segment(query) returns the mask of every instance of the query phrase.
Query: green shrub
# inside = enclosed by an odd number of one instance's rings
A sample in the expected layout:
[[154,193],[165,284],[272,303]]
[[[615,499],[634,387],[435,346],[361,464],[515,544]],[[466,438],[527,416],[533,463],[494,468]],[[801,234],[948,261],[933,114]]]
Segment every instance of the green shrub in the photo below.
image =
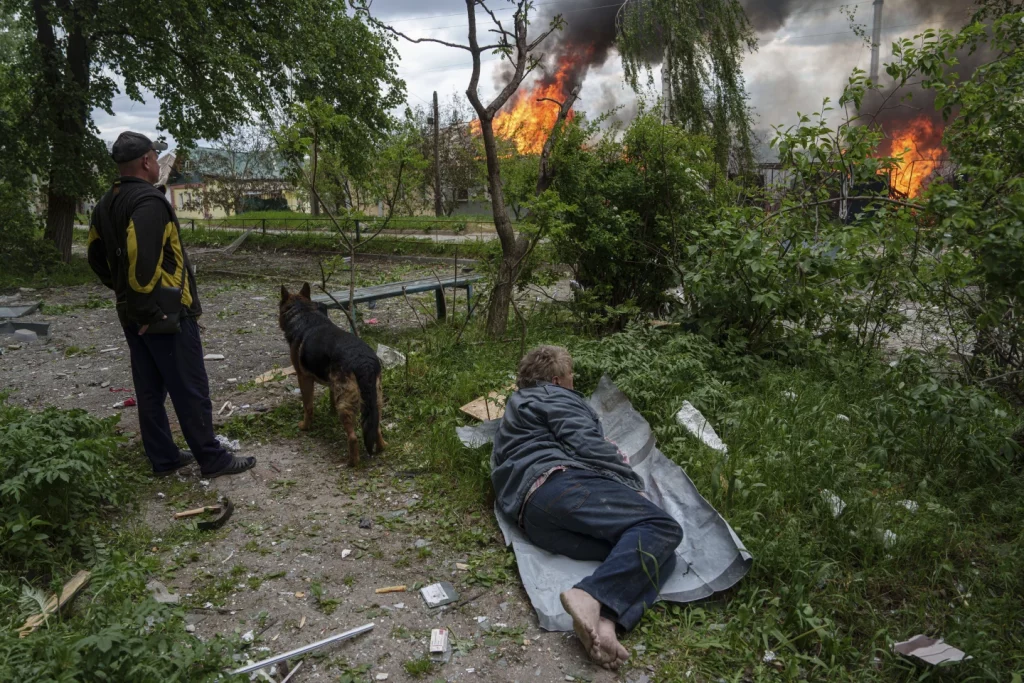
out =
[[0,405],[0,566],[18,571],[41,572],[83,555],[90,546],[95,528],[106,506],[124,505],[132,499],[131,482],[138,476],[117,459],[119,439],[113,430],[118,418],[95,419],[82,410],[63,411],[52,407],[37,413],[8,405]]
[[710,155],[710,140],[670,125],[663,125],[655,114],[645,114],[637,118],[619,139],[614,130],[600,138],[597,143],[589,142],[597,132],[596,124],[583,124],[580,116],[567,126],[556,146],[557,173],[552,187],[567,206],[563,226],[550,236],[558,257],[573,269],[575,279],[583,286],[585,294],[577,297],[577,303],[593,313],[630,304],[649,312],[664,300],[664,291],[679,282],[679,271],[673,267],[680,251],[688,246],[683,236],[710,227],[719,208],[728,198],[728,184]]

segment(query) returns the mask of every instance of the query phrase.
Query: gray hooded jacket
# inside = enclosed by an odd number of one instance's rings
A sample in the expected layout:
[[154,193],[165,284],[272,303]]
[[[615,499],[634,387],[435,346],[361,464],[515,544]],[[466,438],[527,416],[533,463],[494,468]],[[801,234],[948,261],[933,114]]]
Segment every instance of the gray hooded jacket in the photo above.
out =
[[512,519],[518,519],[521,507],[531,486],[544,473],[557,466],[586,469],[619,482],[637,491],[644,491],[643,481],[631,468],[614,444],[606,440],[597,414],[578,392],[545,382],[537,386],[516,391],[508,401],[503,419],[494,438],[491,460],[491,478],[499,508]]

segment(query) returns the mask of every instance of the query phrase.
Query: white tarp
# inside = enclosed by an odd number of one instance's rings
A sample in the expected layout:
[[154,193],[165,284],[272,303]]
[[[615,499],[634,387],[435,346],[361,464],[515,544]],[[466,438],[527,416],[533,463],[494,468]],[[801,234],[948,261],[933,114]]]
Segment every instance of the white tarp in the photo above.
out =
[[[683,470],[663,455],[657,447],[649,425],[608,378],[603,376],[590,402],[600,417],[607,437],[626,455],[635,471],[644,479],[648,496],[681,524],[684,534],[683,541],[677,549],[677,567],[663,587],[659,599],[679,603],[695,601],[732,586],[744,576],[750,568],[752,557],[728,524],[700,494]],[[513,546],[521,577],[543,629],[554,631],[572,631],[571,619],[561,606],[558,595],[592,573],[599,563],[579,561],[545,551],[531,544],[514,520],[507,518],[495,506],[495,513],[507,543]],[[499,423],[494,420],[477,426],[458,428],[458,436],[467,447],[479,447],[491,441]]]

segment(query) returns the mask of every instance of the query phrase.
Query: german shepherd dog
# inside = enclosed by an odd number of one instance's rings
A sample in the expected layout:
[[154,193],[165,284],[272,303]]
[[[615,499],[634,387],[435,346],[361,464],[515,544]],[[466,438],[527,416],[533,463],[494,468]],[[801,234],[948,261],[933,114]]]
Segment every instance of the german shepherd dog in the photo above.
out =
[[356,336],[336,326],[328,317],[326,307],[311,301],[310,283],[305,283],[298,294],[292,294],[282,285],[279,309],[279,323],[289,345],[292,364],[295,369],[303,402],[304,417],[298,428],[304,430],[310,429],[314,408],[314,383],[329,386],[332,405],[336,411],[347,434],[350,466],[358,465],[360,456],[356,430],[356,414],[360,415],[364,444],[369,454],[381,451],[386,447],[380,428],[383,399],[380,360],[370,346]]

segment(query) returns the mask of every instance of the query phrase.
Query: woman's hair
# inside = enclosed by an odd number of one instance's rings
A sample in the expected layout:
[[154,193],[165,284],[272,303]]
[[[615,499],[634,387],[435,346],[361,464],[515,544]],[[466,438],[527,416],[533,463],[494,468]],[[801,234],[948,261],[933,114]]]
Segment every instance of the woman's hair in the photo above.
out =
[[566,348],[550,345],[544,345],[535,348],[528,352],[519,363],[517,383],[520,389],[534,387],[540,382],[549,382],[556,376],[567,376],[572,370],[572,359]]

